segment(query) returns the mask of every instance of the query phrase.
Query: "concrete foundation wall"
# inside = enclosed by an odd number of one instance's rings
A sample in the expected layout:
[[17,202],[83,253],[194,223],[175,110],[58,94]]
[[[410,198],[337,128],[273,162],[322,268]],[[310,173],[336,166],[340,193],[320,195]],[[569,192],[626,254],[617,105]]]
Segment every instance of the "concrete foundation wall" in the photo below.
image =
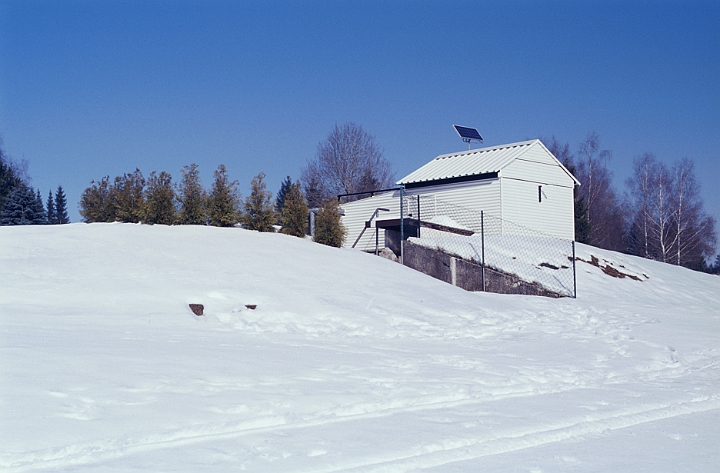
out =
[[[483,291],[483,276],[482,266],[444,253],[440,251],[415,244],[409,241],[404,242],[404,265],[440,280],[459,287],[469,291]],[[517,276],[490,268],[485,268],[485,291],[503,294],[512,294],[535,295],[558,298],[563,296],[547,289],[536,283],[527,282],[520,279]]]

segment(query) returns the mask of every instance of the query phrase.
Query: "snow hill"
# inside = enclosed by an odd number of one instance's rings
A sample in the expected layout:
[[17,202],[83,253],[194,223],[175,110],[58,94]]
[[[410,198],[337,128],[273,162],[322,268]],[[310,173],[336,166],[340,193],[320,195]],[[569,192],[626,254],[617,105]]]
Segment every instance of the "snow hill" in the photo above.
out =
[[[209,227],[174,227],[119,224],[73,224],[61,226],[0,227],[0,471],[71,471],[436,472],[680,471],[717,472],[720,464],[720,278],[578,244],[578,299],[469,293],[389,261],[353,250],[329,248],[289,236]],[[205,304],[205,316],[196,317],[187,304]]]

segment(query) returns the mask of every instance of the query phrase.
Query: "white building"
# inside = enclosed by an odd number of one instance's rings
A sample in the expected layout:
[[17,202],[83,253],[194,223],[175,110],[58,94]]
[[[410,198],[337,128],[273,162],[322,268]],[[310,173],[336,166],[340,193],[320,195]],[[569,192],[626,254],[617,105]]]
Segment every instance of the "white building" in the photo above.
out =
[[385,243],[385,229],[399,223],[401,191],[404,197],[405,215],[412,214],[419,195],[422,203],[422,212],[428,215],[427,204],[436,201],[463,207],[531,229],[546,235],[574,241],[574,213],[573,188],[580,183],[538,139],[453,153],[439,156],[397,182],[404,189],[391,191],[343,204],[344,215],[342,221],[348,231],[345,246],[366,250],[375,249],[376,237],[381,248]]

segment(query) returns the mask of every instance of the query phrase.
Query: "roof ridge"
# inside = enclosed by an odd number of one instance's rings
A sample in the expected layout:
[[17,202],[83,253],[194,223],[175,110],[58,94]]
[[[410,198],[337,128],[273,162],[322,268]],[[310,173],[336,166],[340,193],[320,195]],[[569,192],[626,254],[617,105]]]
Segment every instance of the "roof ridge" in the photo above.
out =
[[474,154],[494,151],[496,150],[509,148],[521,146],[529,146],[540,139],[532,139],[523,141],[480,148],[473,149],[469,150],[443,154],[436,157],[434,160],[437,160]]
[[498,173],[512,162],[523,156],[539,145],[543,151],[549,154],[569,175],[575,179],[549,151],[539,139],[533,139],[505,144],[446,154],[438,156],[429,162],[397,181],[399,185],[459,178],[470,176],[478,176]]

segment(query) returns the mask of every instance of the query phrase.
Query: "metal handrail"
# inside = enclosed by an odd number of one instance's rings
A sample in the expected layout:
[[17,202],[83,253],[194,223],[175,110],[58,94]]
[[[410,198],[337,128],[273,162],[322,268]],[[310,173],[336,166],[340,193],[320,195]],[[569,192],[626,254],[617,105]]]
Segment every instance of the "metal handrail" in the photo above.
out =
[[[368,221],[365,222],[365,225],[363,229],[353,244],[351,248],[355,249],[355,247],[362,237],[366,229],[370,227],[373,220],[378,216],[379,212],[380,211],[384,211],[389,212],[390,210],[386,208],[376,208],[371,217]],[[377,252],[377,247],[376,249],[376,254]]]

